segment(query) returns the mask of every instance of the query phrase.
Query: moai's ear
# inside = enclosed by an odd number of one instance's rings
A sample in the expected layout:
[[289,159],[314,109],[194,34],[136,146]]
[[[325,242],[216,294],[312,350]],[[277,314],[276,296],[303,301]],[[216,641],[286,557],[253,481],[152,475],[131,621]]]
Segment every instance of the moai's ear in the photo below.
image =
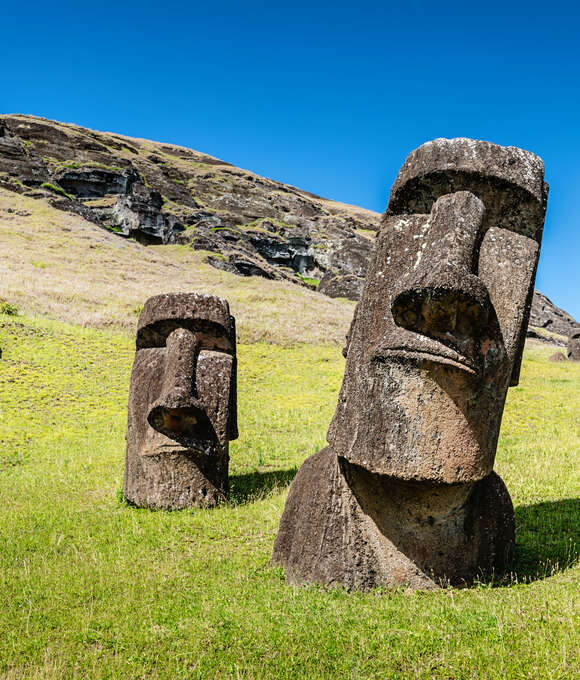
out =
[[516,349],[512,363],[512,370],[509,385],[511,387],[518,385],[522,362],[527,330],[529,321],[534,290],[533,281],[532,279],[527,298],[524,308],[523,317]]
[[196,376],[197,393],[203,405],[206,414],[212,424],[221,446],[226,446],[230,436],[229,428],[230,424],[231,398],[232,378],[235,378],[235,358],[222,352],[202,350],[199,354],[197,361]]
[[348,352],[349,347],[352,335],[356,320],[359,307],[359,303],[357,301],[354,311],[353,317],[346,336],[346,341],[344,346],[342,350],[342,354],[345,359],[347,358]]

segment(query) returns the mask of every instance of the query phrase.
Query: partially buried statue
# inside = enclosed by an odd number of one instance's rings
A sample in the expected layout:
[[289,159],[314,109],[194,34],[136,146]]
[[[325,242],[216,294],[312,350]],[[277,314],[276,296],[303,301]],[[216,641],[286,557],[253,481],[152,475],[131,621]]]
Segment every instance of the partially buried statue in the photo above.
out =
[[366,281],[347,340],[345,373],[336,411],[327,436],[329,446],[305,461],[292,484],[275,544],[272,563],[284,566],[288,581],[339,584],[352,589],[405,585],[415,588],[468,584],[481,575],[504,567],[514,547],[514,511],[502,478],[492,471],[507,387],[517,384],[536,271],[547,198],[542,159],[524,150],[465,139],[437,139],[410,153],[393,186]]
[[178,509],[194,506],[209,507],[225,499],[228,491],[228,441],[237,438],[236,389],[235,324],[226,301],[209,295],[187,294],[165,294],[148,299],[139,318],[136,345],[137,349],[132,371],[129,397],[124,496],[139,507]]

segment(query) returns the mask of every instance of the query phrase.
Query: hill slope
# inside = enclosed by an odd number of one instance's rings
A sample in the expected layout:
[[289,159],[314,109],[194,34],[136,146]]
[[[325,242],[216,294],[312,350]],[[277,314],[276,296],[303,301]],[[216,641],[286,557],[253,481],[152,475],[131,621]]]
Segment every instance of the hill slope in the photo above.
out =
[[325,272],[339,270],[363,277],[372,243],[364,234],[377,228],[379,215],[371,211],[330,201],[288,185],[264,178],[220,160],[186,148],[99,132],[30,116],[9,115],[0,117],[0,185],[36,198],[45,196],[55,206],[66,211],[78,213],[97,224],[145,243],[184,243],[213,253],[207,260],[214,266],[236,274],[261,276],[272,279],[288,279],[301,283],[304,277],[320,278]]
[[[132,310],[150,294],[171,290],[205,290],[227,296],[245,320],[245,337],[283,342],[341,342],[353,307],[341,301],[335,305],[318,294],[308,294],[304,287],[316,288],[330,296],[357,300],[360,294],[380,217],[377,213],[328,200],[241,169],[205,154],[173,145],[131,138],[29,116],[0,115],[0,243],[3,247],[2,296],[12,298],[26,310],[48,312],[57,318],[93,324],[128,324]],[[562,345],[578,323],[537,292],[532,308],[530,337]],[[279,287],[285,281],[301,285],[303,289]],[[277,282],[272,287],[265,285],[264,278]]]
[[335,300],[285,281],[269,281],[256,277],[237,277],[209,266],[204,260],[204,254],[182,245],[146,247],[133,240],[121,239],[77,215],[59,211],[43,200],[38,200],[0,188],[0,296],[23,311],[86,326],[99,327],[114,326],[134,329],[141,304],[151,295],[171,291],[195,291],[216,294],[228,299],[233,313],[237,319],[237,331],[241,342],[265,341],[285,345],[300,343],[342,343],[352,316],[353,303],[345,300]]

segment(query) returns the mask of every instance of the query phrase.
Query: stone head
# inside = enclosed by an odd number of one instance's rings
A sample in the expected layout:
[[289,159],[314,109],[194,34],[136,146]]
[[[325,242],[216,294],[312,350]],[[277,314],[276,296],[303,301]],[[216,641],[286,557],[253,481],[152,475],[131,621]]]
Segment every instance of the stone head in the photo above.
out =
[[492,470],[507,387],[517,384],[536,271],[547,197],[543,163],[539,157],[518,148],[465,139],[438,139],[420,147],[409,155],[393,186],[365,284],[348,337],[346,369],[336,412],[327,439],[340,457],[371,472],[405,480],[455,483],[481,480]]
[[186,450],[209,454],[214,450],[226,448],[228,441],[237,438],[236,392],[235,326],[226,301],[214,296],[182,293],[161,295],[148,299],[139,318],[129,403],[128,440],[134,440],[136,452],[142,456],[154,456]]

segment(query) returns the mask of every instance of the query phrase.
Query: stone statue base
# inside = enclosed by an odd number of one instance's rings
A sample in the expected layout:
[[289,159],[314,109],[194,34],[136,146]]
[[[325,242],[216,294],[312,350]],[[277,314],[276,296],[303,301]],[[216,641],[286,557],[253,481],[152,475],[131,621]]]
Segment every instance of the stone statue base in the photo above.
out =
[[228,475],[229,456],[227,449],[207,455],[203,453],[198,453],[176,446],[174,451],[168,451],[151,455],[138,455],[132,451],[127,452],[125,469],[124,496],[130,502],[138,506],[154,509],[177,510],[192,507],[212,507],[226,500],[229,482]]
[[367,590],[377,587],[407,586],[418,589],[427,589],[447,585],[469,585],[474,579],[505,567],[512,555],[515,539],[514,512],[510,497],[501,478],[493,472],[479,482],[464,484],[437,484],[430,482],[409,482],[375,474],[338,458],[329,446],[305,461],[292,484],[281,521],[271,564],[284,566],[288,582],[340,585],[348,589]]

